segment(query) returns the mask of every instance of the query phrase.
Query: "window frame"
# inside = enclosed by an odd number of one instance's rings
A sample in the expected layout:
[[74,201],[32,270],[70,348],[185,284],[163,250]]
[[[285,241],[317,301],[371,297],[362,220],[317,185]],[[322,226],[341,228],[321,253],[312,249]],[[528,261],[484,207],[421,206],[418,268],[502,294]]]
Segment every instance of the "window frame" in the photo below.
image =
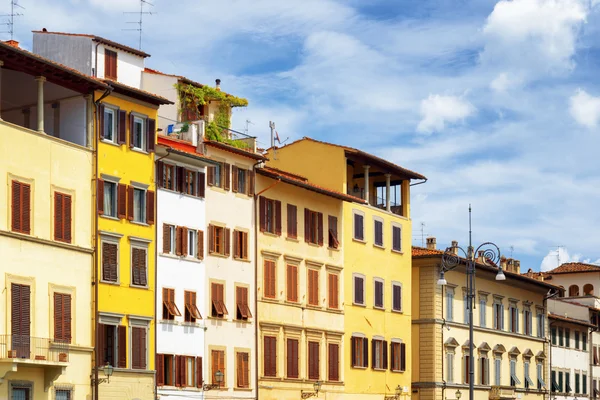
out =
[[[375,277],[373,279],[373,308],[381,310],[385,310],[385,282],[383,278]],[[381,289],[381,300],[380,305],[378,305],[377,292],[378,283],[380,285]]]
[[[385,248],[384,243],[385,245],[385,235],[384,228],[385,224],[383,219],[379,217],[373,217],[373,245],[376,247],[381,248]],[[378,226],[379,225],[381,229],[381,239],[379,243],[378,239],[378,234],[377,230]]]
[[[352,227],[352,234],[353,240],[364,243],[366,243],[365,238],[365,223],[364,225],[365,217],[365,213],[361,211],[357,210],[353,210]],[[360,218],[362,222],[362,230],[360,234],[360,237],[357,237],[357,218]]]
[[[251,361],[250,352],[247,350],[236,350],[235,353],[235,388],[242,389],[248,389],[252,386],[250,384],[251,380],[250,377],[251,373],[251,369],[250,365]],[[240,384],[239,370],[241,368],[239,364],[240,360],[239,356],[245,357],[244,354],[246,358],[246,369],[245,373],[246,377],[246,384]]]
[[[105,45],[104,50],[104,77],[107,79],[116,81],[118,78],[118,52],[114,50],[108,49]],[[112,75],[112,71],[108,67],[111,63],[114,59],[114,75]]]
[[[148,188],[137,185],[132,182],[130,187],[132,188],[132,197],[133,197],[131,201],[133,206],[132,214],[132,218],[131,222],[133,223],[147,225],[147,196]],[[141,220],[136,219],[135,213],[137,208],[136,201],[136,193],[140,193],[140,199],[141,203],[139,206],[139,216]]]
[[351,337],[351,358],[350,362],[352,368],[364,369],[368,368],[369,362],[369,343],[367,338],[363,334],[359,334],[353,333]]
[[[403,286],[401,282],[396,281],[392,281],[391,305],[391,311],[394,312],[402,313],[403,311]],[[399,309],[396,309],[394,305],[396,296],[395,293],[395,288],[398,287],[400,291],[400,300],[399,298],[400,305]]]
[[[119,237],[103,234],[101,232],[100,239],[100,243],[101,253],[100,257],[101,261],[101,266],[100,282],[108,284],[120,285],[120,241],[121,237]],[[112,245],[116,245],[116,280],[108,280],[104,279],[104,246],[103,246],[105,242]]]
[[371,342],[372,352],[372,370],[387,370],[386,362],[387,348],[387,343],[383,338],[379,337],[374,337]]
[[[307,377],[306,379],[310,381],[315,380],[320,380],[321,376],[321,370],[320,365],[321,361],[320,357],[321,345],[320,340],[314,339],[309,337],[306,344],[307,354]],[[316,363],[311,362],[313,354],[312,355],[311,347],[315,348],[315,345],[317,349],[316,353],[317,357]],[[316,371],[313,369],[316,368]]]
[[[131,268],[130,273],[131,273],[130,286],[140,288],[149,288],[149,276],[148,271],[149,273],[148,262],[148,243],[143,242],[135,240],[130,238],[131,243],[130,244],[130,264]],[[146,284],[134,283],[134,274],[133,270],[134,266],[133,257],[134,249],[140,250],[144,250],[144,267],[146,278]]]
[[[131,124],[131,128],[135,130],[131,133],[131,148],[136,151],[147,152],[148,147],[146,131],[147,129],[146,125],[147,123],[146,118],[147,117],[132,113],[130,114],[133,119]],[[141,126],[140,139],[140,147],[135,142],[137,132],[135,131],[136,123]]]
[[[298,303],[299,301],[298,291],[299,285],[298,279],[299,277],[299,265],[290,262],[286,262],[286,301],[292,303]],[[290,286],[295,287],[290,293]],[[294,272],[294,276],[291,275],[292,269]],[[293,277],[292,282],[290,282],[290,277]]]
[[[149,329],[150,321],[136,318],[129,316],[129,323],[127,328],[128,342],[129,345],[127,350],[128,352],[130,369],[135,370],[148,370],[150,363],[149,357],[150,353],[149,344],[150,339],[149,334]],[[145,366],[142,368],[138,368],[134,367],[133,362],[134,337],[134,329],[144,329],[145,331]]]
[[104,176],[102,177],[104,189],[103,196],[103,203],[107,202],[106,201],[107,189],[107,184],[113,186],[112,195],[111,207],[113,211],[112,215],[107,214],[106,207],[102,207],[105,209],[101,215],[102,217],[114,219],[119,219],[118,215],[118,194],[119,180],[115,179],[108,179]]
[[[113,144],[118,144],[118,128],[119,108],[114,106],[106,105],[108,104],[103,104],[104,106],[103,124],[104,130],[103,135],[101,140],[108,143]],[[106,118],[110,114],[112,114],[113,121],[112,126],[112,138],[108,139],[107,136],[107,130],[108,126]]]
[[[21,179],[10,175],[10,185],[9,198],[10,206],[9,210],[11,223],[11,231],[14,232],[27,235],[31,235],[33,231],[34,218],[33,217],[34,194],[33,181],[26,179]],[[21,200],[19,204],[14,204],[15,196],[14,192],[15,188],[15,184],[19,184],[19,199]],[[29,199],[29,203],[26,208],[24,199],[23,199],[25,192],[25,188],[27,188]],[[15,207],[18,207],[18,222],[20,227],[15,227]],[[28,225],[29,229],[25,229],[24,225]]]
[[[53,190],[52,202],[53,204],[53,239],[60,242],[72,244],[73,240],[73,232],[74,234],[73,225],[73,192],[66,193],[63,191]],[[61,221],[57,221],[57,197],[62,195],[62,208],[61,213],[62,217]],[[61,224],[62,237],[57,237],[57,222]],[[66,207],[67,198],[69,203],[69,208]],[[67,209],[69,214],[68,218],[65,216]],[[68,226],[68,235],[66,234]]]
[[[392,252],[403,253],[402,248],[402,226],[398,224],[394,223],[392,223],[392,243],[391,248],[392,246]],[[399,246],[396,249],[396,239],[395,241],[396,235],[396,231],[398,231]]]
[[[328,309],[333,310],[340,310],[340,291],[341,273],[333,270],[326,270],[327,280],[327,305]],[[331,296],[332,289],[331,286],[332,280],[331,276],[334,276],[336,281],[335,297]],[[335,298],[335,302],[333,305],[332,302]]]
[[[307,267],[306,283],[307,292],[306,305],[312,307],[320,307],[320,296],[321,288],[320,279],[321,281],[320,269],[315,267]],[[316,284],[317,282],[316,290],[316,294],[313,294],[314,286],[313,288],[314,283],[311,278],[311,274],[316,274]],[[317,298],[312,299],[313,296]],[[315,302],[311,301],[315,299]]]
[[[366,276],[363,274],[357,273],[353,273],[352,278],[352,304],[355,305],[366,307]],[[356,290],[356,278],[362,279],[362,302],[357,302],[356,295],[357,291]]]
[[[229,315],[226,305],[226,287],[225,282],[221,281],[210,281],[210,292],[209,292],[211,308],[210,317],[217,319],[228,319],[224,316]],[[221,287],[222,296],[222,300],[216,298],[212,291],[219,286]]]
[[[184,290],[184,322],[194,324],[199,320],[203,319],[199,310],[197,306],[198,297],[196,291],[192,290]],[[194,303],[193,299],[197,300]]]
[[[274,300],[277,299],[277,274],[278,276],[277,267],[277,261],[269,258],[263,258],[263,277],[262,281],[263,286],[262,297],[268,299]],[[267,276],[267,263],[270,263],[269,268],[272,268],[272,272],[273,278],[267,282],[267,280],[271,275]]]
[[[161,321],[174,321],[176,317],[181,316],[180,310],[178,308],[176,304],[175,297],[175,289],[171,288],[163,287],[161,293],[162,306],[162,310]],[[173,295],[172,300],[170,294],[172,290]],[[167,299],[165,299],[165,294],[167,295]]]

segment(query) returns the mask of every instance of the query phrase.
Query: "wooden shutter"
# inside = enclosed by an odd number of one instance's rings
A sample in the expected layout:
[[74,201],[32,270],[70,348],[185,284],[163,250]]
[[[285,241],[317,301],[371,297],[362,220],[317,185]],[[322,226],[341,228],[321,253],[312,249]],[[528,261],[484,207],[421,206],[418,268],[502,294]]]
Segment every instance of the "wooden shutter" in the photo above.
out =
[[329,372],[328,381],[339,381],[339,344],[331,343],[328,345],[329,355]]
[[127,115],[126,111],[122,110],[118,110],[118,131],[117,142],[119,145],[124,144],[126,144],[127,138],[126,132],[127,120]]
[[99,215],[103,215],[104,213],[104,181],[101,179],[97,179],[97,188],[96,197],[98,213]]
[[[363,356],[362,358],[363,364],[362,366],[366,368],[368,367],[368,350],[369,352],[368,339],[366,338],[362,338],[363,345],[362,343]],[[357,340],[361,340],[360,338]]]
[[[118,368],[127,368],[127,345],[126,347],[127,339],[127,327],[119,324],[117,333],[118,339]],[[131,349],[134,350],[136,349]]]
[[175,168],[176,172],[175,182],[176,182],[175,186],[175,190],[178,192],[184,192],[185,190],[184,186],[185,182],[186,169],[184,167],[178,166]]
[[171,245],[171,225],[165,224],[163,222],[163,238],[162,236],[163,246],[162,251],[165,255],[170,253]]
[[274,298],[276,297],[276,279],[275,262],[271,260],[265,260],[264,263],[264,293],[263,291],[265,297]]
[[275,233],[279,236],[281,236],[282,230],[282,224],[281,205],[281,201],[277,200],[274,201],[275,205],[275,213],[274,211],[275,217]]
[[106,327],[102,324],[97,324],[97,328],[95,348],[96,362],[96,366],[104,366],[106,361],[105,358],[105,343]]
[[162,354],[156,354],[156,380],[157,386],[162,386],[165,384],[164,379],[164,355]]
[[[117,205],[117,209],[118,218],[123,219],[127,218],[127,185],[119,183],[118,186],[118,191],[117,198],[118,196]],[[131,196],[131,201],[133,201],[133,196]]]
[[156,134],[156,120],[154,119],[147,119],[147,148],[148,152],[154,152],[155,150]]
[[174,357],[174,367],[175,377],[174,382],[176,387],[181,387],[182,385],[181,363],[181,360],[180,360],[182,356],[176,355]]
[[184,239],[183,236],[183,227],[178,226],[174,229],[176,229],[175,240],[175,251],[177,256],[182,256],[183,254],[182,243]]
[[401,343],[400,346],[400,370],[402,371],[406,371],[406,345],[405,343]]
[[21,183],[17,181],[13,180],[11,192],[12,190],[11,215],[11,229],[16,232],[21,232],[21,226],[22,228],[21,219]]
[[309,342],[308,345],[309,355],[308,353],[309,375],[308,379],[314,379],[319,380],[319,364],[320,366],[319,358],[319,342]]
[[204,232],[198,229],[197,234],[197,258],[201,260],[204,258]]
[[254,197],[255,185],[255,174],[252,170],[248,170],[246,175],[247,183],[246,187],[247,189],[247,195],[252,197],[253,195]]
[[319,306],[319,273],[317,270],[309,269],[308,272],[308,305]]
[[286,341],[286,360],[287,378],[298,378],[298,341],[294,339],[289,339],[289,337]]
[[228,257],[230,254],[230,248],[231,232],[229,228],[223,228],[223,236],[224,236],[223,240],[224,246],[224,250],[223,254]]
[[131,221],[134,219],[134,190],[133,186],[127,186],[127,219]]
[[63,195],[63,225],[64,241],[71,244],[72,238],[72,199],[70,195]]
[[63,343],[71,343],[71,294],[54,293],[54,339]]
[[287,236],[290,238],[297,238],[297,207],[291,204],[287,204]]
[[11,298],[12,302],[11,311],[11,328],[13,349],[17,349],[17,358],[29,358],[30,356],[30,297],[30,287],[26,285],[22,285],[11,283]]
[[266,204],[266,200],[267,199],[260,195],[259,200],[259,212],[260,230],[261,232],[265,232],[267,223],[266,222],[266,211],[267,207]]
[[196,357],[196,387],[200,389],[203,385],[203,368],[202,357]]
[[214,183],[215,177],[215,166],[208,166],[207,169],[207,185],[210,186],[214,186],[215,182]]
[[330,273],[328,275],[328,291],[329,307],[333,309],[339,309],[339,275]]
[[13,226],[13,231],[14,231],[26,234],[30,234],[31,197],[30,199],[31,185],[12,180],[13,198],[12,208]]
[[388,367],[388,360],[387,341],[383,341],[382,344],[382,363],[381,367],[384,369],[387,369]]
[[318,245],[322,246],[324,241],[323,226],[323,214],[319,212],[318,214],[317,212],[317,231],[318,241]]
[[186,227],[181,227],[181,255],[185,257],[188,255],[188,240],[189,242],[188,228]]
[[62,193],[54,192],[54,240],[64,240],[63,217],[63,197]]
[[309,243],[310,241],[310,210],[306,208],[304,210],[304,230],[305,242]]
[[276,337],[266,336],[264,338],[264,375],[274,377],[277,373],[277,358]]
[[231,165],[227,163],[224,163],[223,166],[222,173],[223,177],[222,175],[223,183],[224,181],[223,187],[226,191],[230,190],[231,174]]
[[129,128],[130,132],[129,137],[129,147],[132,148],[134,147],[134,116],[130,111],[129,116]]
[[197,172],[197,196],[201,198],[205,198],[205,173],[201,172]]
[[231,167],[232,177],[232,192],[237,193],[238,191],[238,178],[239,180],[238,171],[238,167],[234,165]]
[[98,116],[99,130],[99,135],[100,139],[104,139],[105,123],[104,118],[105,106],[101,103],[98,107],[98,113],[97,118]]
[[155,192],[153,191],[148,191],[150,190],[146,191],[146,220],[147,224],[152,225],[154,224],[155,208]]
[[297,297],[297,266],[288,264],[287,267],[286,286],[286,290],[287,296],[286,294],[287,301],[297,302],[298,298]]

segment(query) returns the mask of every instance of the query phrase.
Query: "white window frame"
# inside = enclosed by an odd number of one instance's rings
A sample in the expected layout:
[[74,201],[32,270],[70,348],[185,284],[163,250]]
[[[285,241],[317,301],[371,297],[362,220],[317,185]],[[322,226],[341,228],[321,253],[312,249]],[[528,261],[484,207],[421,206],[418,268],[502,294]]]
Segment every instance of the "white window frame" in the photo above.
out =
[[[499,297],[494,297],[493,304],[493,329],[504,331],[504,323],[505,313],[503,299]],[[496,311],[496,306],[499,305],[500,307],[500,323],[498,327],[497,320],[498,311]]]
[[[519,333],[519,323],[520,315],[518,305],[516,301],[509,301],[509,329],[508,331],[512,333]],[[516,326],[513,326],[513,319],[512,317],[513,309],[515,310],[515,314],[516,314],[514,319]]]
[[[386,344],[385,338],[380,336],[374,336],[373,339],[374,344],[375,342],[375,346],[376,348],[378,343],[381,348],[381,353],[380,352],[376,352],[375,357],[375,363],[372,367],[373,369],[378,370],[386,370],[387,366],[383,365],[383,358],[383,354],[386,350],[384,347]],[[379,354],[382,354],[382,358],[378,358]],[[373,349],[370,350],[373,351]]]
[[[149,288],[149,281],[150,279],[149,274],[148,261],[149,257],[148,253],[149,241],[138,239],[140,238],[130,238],[130,271],[131,277],[130,282],[130,286],[140,288]],[[133,248],[141,249],[145,251],[145,258],[146,280],[146,285],[141,285],[133,284]]]
[[[353,305],[366,306],[366,276],[363,274],[357,273],[353,273],[352,278],[352,303]],[[363,286],[363,303],[358,303],[354,300],[356,300],[356,282],[355,277],[362,278]]]
[[[402,313],[403,311],[403,286],[401,282],[396,281],[392,281],[391,302],[391,310],[394,312],[398,312]],[[394,290],[395,286],[400,288],[400,310],[394,309]]]
[[170,244],[169,253],[171,255],[175,255],[176,249],[176,242],[175,244],[176,238],[176,228],[175,224],[167,224],[169,227]]
[[[137,184],[132,182],[131,186],[133,187],[133,217],[132,222],[139,224],[147,224],[147,218],[146,220],[147,210],[147,192],[148,186],[144,185]],[[142,192],[142,198],[141,196],[142,206],[140,212],[141,220],[136,220],[135,217],[136,204],[135,203],[135,196],[136,190]]]
[[112,215],[108,215],[105,210],[101,216],[107,218],[118,219],[118,188],[120,180],[119,178],[102,175],[101,177],[104,182],[104,191],[102,195],[103,197],[103,203],[104,205],[106,194],[107,184],[114,185],[114,189],[112,198],[112,202],[111,206],[113,211]]
[[196,230],[192,229],[188,229],[188,237],[185,239],[188,241],[188,245],[187,254],[184,256],[191,258],[196,258],[198,249],[197,248],[197,240],[198,234]]
[[[145,152],[147,151],[146,134],[145,135],[146,129],[146,117],[141,115],[133,114],[133,128],[135,129],[136,123],[140,123],[141,127],[141,146],[139,147],[132,143],[132,149]],[[131,133],[132,138],[131,139],[134,143],[135,133]]]
[[[103,133],[103,141],[106,142],[116,144],[118,141],[118,118],[119,110],[117,107],[104,105],[104,114],[102,117],[104,120],[104,127],[105,131]],[[110,139],[107,138],[106,133],[107,128],[106,117],[107,114],[112,114],[113,118],[113,124],[112,138]]]

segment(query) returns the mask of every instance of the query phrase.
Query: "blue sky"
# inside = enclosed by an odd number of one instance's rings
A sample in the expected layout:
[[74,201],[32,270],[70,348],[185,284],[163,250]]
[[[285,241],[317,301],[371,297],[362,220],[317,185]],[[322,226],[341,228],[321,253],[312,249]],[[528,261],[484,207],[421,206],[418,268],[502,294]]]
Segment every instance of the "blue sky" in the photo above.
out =
[[[220,77],[224,90],[249,99],[250,107],[235,110],[232,128],[242,130],[250,119],[249,132],[268,145],[268,120],[275,121],[281,139],[291,141],[306,136],[358,147],[425,174],[430,180],[412,191],[413,244],[421,244],[420,225],[424,223],[424,233],[437,237],[438,247],[446,246],[454,239],[465,245],[468,237],[468,204],[472,203],[474,241],[495,241],[506,255],[520,259],[523,268],[547,269],[557,265],[557,246],[562,246],[560,261],[577,260],[600,263],[598,200],[600,196],[600,85],[597,72],[600,68],[600,1],[596,0],[338,0],[156,0],[150,10],[157,14],[146,17],[143,49],[152,55],[146,66],[211,84]],[[138,0],[19,0],[25,9],[15,25],[16,39],[30,49],[32,29],[96,34],[137,47],[137,32],[123,31],[136,16],[122,14],[139,8]]]

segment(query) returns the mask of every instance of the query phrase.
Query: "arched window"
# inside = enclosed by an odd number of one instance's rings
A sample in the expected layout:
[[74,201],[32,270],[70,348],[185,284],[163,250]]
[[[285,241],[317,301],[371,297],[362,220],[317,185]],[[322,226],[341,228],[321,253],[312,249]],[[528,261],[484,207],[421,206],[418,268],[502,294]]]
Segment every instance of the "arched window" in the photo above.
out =
[[584,295],[589,296],[593,296],[594,294],[594,289],[593,285],[589,284],[587,284],[583,286]]
[[579,296],[579,289],[578,285],[571,285],[569,288],[569,297],[574,297]]

